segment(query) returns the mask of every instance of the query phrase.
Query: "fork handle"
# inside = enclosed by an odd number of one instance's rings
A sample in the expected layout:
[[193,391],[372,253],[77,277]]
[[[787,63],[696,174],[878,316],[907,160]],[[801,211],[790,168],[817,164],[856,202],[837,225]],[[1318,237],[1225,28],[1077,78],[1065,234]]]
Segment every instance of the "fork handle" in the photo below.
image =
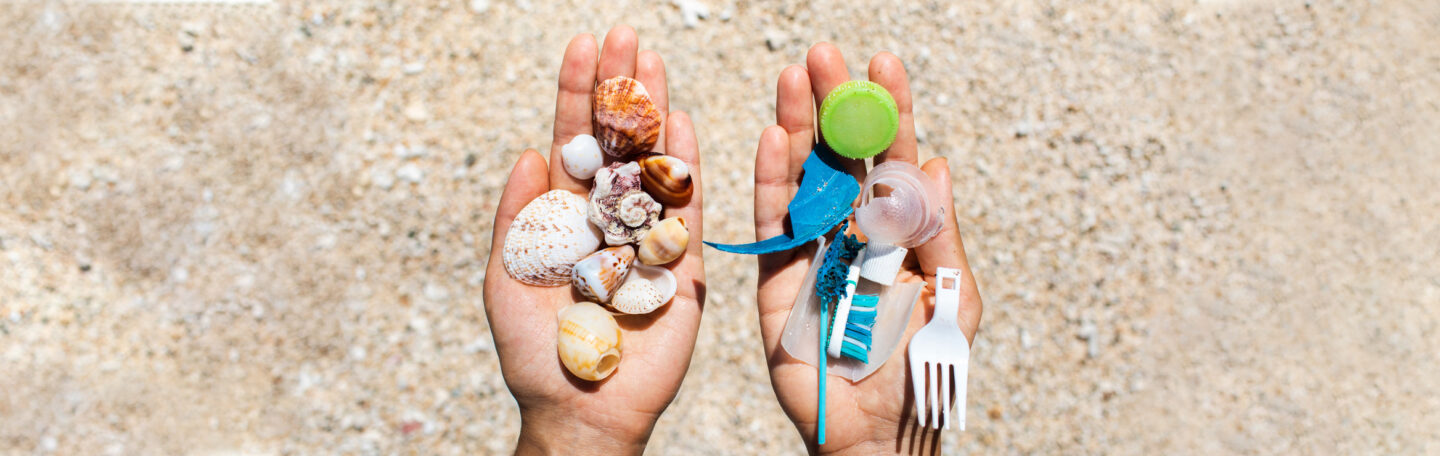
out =
[[936,280],[935,285],[936,292],[935,297],[935,312],[934,317],[942,320],[952,327],[958,327],[957,317],[960,299],[960,290],[963,278],[962,270],[952,268],[938,267],[935,276]]

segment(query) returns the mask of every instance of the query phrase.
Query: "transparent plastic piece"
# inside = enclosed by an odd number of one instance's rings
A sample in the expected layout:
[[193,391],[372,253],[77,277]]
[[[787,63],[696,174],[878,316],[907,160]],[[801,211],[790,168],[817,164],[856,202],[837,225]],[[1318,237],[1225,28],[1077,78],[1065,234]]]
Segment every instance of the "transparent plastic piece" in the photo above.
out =
[[[870,243],[894,245],[909,249],[923,244],[936,235],[943,225],[945,209],[940,203],[939,193],[928,176],[919,167],[901,162],[892,161],[880,164],[870,170],[862,188],[860,206],[855,210],[856,224],[865,235]],[[881,186],[887,188],[889,193],[877,195],[876,189]]]
[[[903,336],[915,304],[924,286],[923,282],[902,283],[887,287],[868,281],[861,281],[856,290],[860,294],[879,294],[877,318],[872,336],[872,345],[869,363],[864,363],[847,357],[829,358],[827,372],[854,381],[859,381],[876,371],[893,355]],[[820,332],[822,328],[820,302],[813,289],[816,275],[829,245],[824,237],[816,238],[817,250],[788,319],[782,335],[781,345],[790,355],[813,367],[818,363]]]

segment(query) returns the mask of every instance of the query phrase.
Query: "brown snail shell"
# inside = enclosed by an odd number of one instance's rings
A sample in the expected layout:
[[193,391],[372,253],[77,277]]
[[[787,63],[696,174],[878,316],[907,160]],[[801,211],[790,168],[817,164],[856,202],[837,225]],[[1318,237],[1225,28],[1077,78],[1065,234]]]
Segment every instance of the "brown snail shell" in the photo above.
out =
[[637,154],[652,151],[659,139],[663,116],[656,108],[643,85],[637,80],[622,76],[618,76],[601,82],[596,88],[592,104],[594,135],[603,151],[609,156],[622,159]]
[[640,159],[638,163],[642,167],[641,179],[644,189],[656,199],[662,203],[673,206],[681,206],[687,203],[693,191],[693,185],[687,163],[676,157],[664,155],[651,155]]

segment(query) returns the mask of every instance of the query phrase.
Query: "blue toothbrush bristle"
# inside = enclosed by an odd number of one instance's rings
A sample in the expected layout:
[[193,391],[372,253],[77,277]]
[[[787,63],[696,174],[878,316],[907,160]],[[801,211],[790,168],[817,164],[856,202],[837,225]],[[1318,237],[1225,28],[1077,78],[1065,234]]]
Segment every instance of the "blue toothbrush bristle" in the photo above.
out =
[[856,294],[852,299],[841,348],[842,355],[868,364],[868,353],[871,347],[872,332],[875,321],[878,302],[878,295],[860,295]]

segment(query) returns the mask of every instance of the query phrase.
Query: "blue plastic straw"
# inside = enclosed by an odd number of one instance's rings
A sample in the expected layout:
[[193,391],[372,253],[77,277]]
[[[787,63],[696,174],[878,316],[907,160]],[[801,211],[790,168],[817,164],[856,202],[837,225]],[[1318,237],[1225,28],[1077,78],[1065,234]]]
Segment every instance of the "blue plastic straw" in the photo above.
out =
[[827,354],[826,349],[828,346],[828,325],[829,321],[828,314],[828,306],[822,304],[821,307],[822,312],[819,353],[818,372],[819,381],[818,392],[818,404],[817,408],[818,416],[817,444],[822,446],[825,442],[825,418],[826,388]]

